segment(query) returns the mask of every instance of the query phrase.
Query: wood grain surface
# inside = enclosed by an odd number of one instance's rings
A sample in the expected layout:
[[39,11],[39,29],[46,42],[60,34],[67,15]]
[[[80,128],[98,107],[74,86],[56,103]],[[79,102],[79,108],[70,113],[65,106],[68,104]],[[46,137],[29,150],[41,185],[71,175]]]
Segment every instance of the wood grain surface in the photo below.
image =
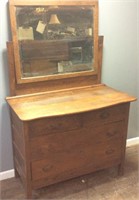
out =
[[78,88],[71,90],[65,90],[57,92],[49,92],[32,95],[26,96],[22,96],[10,97],[6,98],[8,103],[21,120],[25,121],[30,120],[37,119],[45,117],[59,116],[76,113],[85,112],[91,110],[99,109],[110,106],[122,103],[129,102],[136,100],[136,98],[128,95],[128,94],[121,92],[115,90],[105,85],[97,85],[99,86],[91,87]]

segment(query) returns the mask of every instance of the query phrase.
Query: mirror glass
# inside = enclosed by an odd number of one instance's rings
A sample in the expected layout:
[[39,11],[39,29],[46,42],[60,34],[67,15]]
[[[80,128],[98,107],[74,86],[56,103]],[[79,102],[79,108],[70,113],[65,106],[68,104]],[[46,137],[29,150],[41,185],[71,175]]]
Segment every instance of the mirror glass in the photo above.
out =
[[93,46],[94,41],[93,32],[93,7],[87,6],[22,6],[17,6],[16,9],[16,16],[17,30],[19,50],[21,71],[22,78],[31,77],[59,74],[77,72],[95,70],[93,69],[94,57],[94,50]]

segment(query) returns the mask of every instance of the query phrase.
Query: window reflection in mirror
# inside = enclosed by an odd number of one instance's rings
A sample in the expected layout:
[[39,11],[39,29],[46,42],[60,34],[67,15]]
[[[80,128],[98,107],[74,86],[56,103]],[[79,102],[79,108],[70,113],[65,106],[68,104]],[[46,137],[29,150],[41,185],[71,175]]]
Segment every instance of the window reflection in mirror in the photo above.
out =
[[93,70],[94,57],[93,56],[93,9],[89,7],[85,6],[52,6],[40,7],[36,6],[32,7],[28,6],[23,6],[21,7],[16,7],[16,18],[17,24],[18,42],[19,44],[22,78],[29,77],[49,75],[68,73],[76,72],[87,71]]

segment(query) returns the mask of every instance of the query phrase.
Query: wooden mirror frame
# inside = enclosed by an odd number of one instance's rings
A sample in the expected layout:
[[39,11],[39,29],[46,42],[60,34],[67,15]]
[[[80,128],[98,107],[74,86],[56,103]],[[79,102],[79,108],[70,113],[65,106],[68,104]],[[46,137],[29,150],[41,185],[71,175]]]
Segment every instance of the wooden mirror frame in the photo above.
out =
[[[11,25],[13,44],[13,50],[14,54],[15,68],[16,80],[18,84],[26,83],[30,83],[44,81],[55,80],[76,77],[85,77],[87,78],[98,74],[98,2],[95,0],[96,1],[85,0],[87,1],[81,0],[70,1],[50,0],[28,0],[9,0],[10,17],[11,21]],[[94,34],[94,61],[95,59],[94,66],[93,65],[94,70],[78,72],[67,73],[61,74],[52,75],[46,76],[48,75],[43,76],[29,77],[23,78],[22,76],[20,58],[19,52],[19,48],[17,34],[16,14],[16,6],[41,6],[50,6],[48,5],[54,6],[77,6],[82,5],[87,6],[91,6],[93,7],[94,27],[93,36]]]

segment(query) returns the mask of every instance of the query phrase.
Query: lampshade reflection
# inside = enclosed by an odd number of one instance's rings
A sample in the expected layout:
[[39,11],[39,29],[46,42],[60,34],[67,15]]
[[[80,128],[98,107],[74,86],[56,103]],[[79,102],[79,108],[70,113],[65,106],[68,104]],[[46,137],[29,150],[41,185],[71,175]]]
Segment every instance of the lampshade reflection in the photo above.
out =
[[50,18],[49,24],[60,24],[60,22],[56,14],[52,14]]

